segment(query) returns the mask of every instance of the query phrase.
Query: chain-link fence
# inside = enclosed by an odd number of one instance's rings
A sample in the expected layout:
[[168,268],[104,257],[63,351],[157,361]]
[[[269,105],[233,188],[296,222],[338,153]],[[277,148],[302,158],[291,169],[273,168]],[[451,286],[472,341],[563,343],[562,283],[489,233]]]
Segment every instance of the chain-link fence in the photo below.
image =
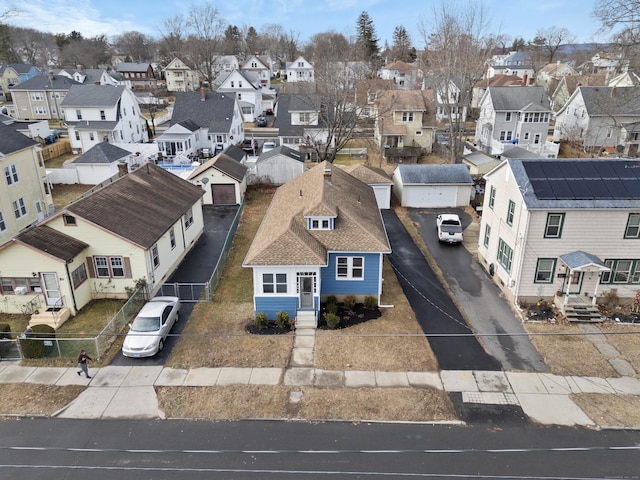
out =
[[243,201],[240,206],[232,223],[224,243],[222,251],[208,283],[208,297],[212,299],[215,290],[221,278],[231,245],[236,231],[244,208],[245,202]]
[[128,300],[98,335],[95,339],[96,358],[99,359],[102,354],[110,347],[124,327],[131,321],[140,310],[148,298],[147,292],[145,287],[141,287],[135,292],[131,296]]

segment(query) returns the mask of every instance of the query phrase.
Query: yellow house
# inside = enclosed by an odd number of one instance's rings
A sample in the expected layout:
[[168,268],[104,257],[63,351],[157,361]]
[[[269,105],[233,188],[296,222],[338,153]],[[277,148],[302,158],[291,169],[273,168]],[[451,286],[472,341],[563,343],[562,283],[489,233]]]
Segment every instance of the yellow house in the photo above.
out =
[[46,171],[41,155],[41,149],[36,142],[19,132],[11,126],[0,123],[0,170],[2,174],[0,181],[0,245],[9,240],[19,232],[47,216],[49,211],[53,211],[53,203],[49,186],[46,177]]
[[23,232],[0,248],[0,263],[2,267],[0,289],[0,310],[11,313],[49,311],[54,316],[73,315],[93,298],[126,298],[128,288],[132,288],[139,279],[145,280],[152,296],[156,293],[203,233],[202,189],[152,164],[147,164],[130,173],[125,174],[112,183],[78,199],[43,222]]

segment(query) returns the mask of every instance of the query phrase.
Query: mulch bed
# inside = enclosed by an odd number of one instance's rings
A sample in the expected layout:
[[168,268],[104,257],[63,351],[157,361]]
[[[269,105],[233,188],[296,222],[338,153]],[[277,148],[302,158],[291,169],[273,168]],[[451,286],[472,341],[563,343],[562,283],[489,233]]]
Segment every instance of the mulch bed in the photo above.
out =
[[557,312],[554,309],[553,305],[543,301],[534,304],[526,306],[526,320],[531,321],[544,321],[555,320]]
[[[337,314],[340,318],[340,323],[336,329],[348,328],[367,321],[380,318],[382,314],[379,308],[371,309],[366,309],[362,303],[356,304],[352,309],[346,309],[343,304],[338,304],[338,309]],[[259,328],[252,319],[246,326],[245,329],[248,333],[259,335],[277,335],[286,334],[292,331],[294,327],[288,326],[284,328],[278,327],[274,321],[270,321],[266,327]],[[318,329],[326,330],[330,329],[325,322],[323,314],[318,321]],[[321,311],[324,312],[326,304],[321,304]]]

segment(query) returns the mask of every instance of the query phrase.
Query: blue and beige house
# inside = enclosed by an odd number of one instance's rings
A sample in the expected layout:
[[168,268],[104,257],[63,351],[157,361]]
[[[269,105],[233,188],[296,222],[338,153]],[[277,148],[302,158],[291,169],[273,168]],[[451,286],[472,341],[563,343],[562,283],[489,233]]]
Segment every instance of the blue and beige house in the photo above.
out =
[[292,319],[296,318],[296,326],[316,326],[321,303],[330,295],[335,295],[339,301],[347,295],[354,295],[359,302],[367,296],[374,296],[378,302],[382,291],[382,269],[384,255],[392,252],[373,189],[368,185],[331,163],[323,162],[278,188],[242,265],[253,269],[254,307],[256,313],[262,312],[274,320],[279,311],[286,311]]

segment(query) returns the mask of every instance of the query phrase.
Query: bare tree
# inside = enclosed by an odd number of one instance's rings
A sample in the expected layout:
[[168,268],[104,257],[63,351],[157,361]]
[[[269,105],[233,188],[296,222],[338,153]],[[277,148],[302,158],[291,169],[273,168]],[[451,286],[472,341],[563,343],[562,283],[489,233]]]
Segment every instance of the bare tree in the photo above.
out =
[[462,147],[459,141],[462,131],[460,114],[468,105],[473,84],[482,77],[486,61],[495,47],[496,37],[487,33],[488,24],[482,4],[470,1],[464,2],[444,2],[435,8],[432,16],[428,18],[420,17],[419,27],[425,46],[423,61],[429,82],[434,91],[434,95],[448,125],[451,161],[455,163],[457,155],[461,153]]
[[597,0],[593,12],[595,16],[601,23],[600,33],[609,32],[616,28],[620,28],[626,33],[621,37],[627,42],[627,46],[640,44],[640,0]]
[[44,70],[48,67],[49,60],[57,60],[57,51],[53,35],[49,33],[44,33],[36,30],[16,27],[11,27],[11,33],[13,40],[13,44],[17,53],[21,60],[29,64],[34,65]]
[[537,57],[540,61],[535,63],[541,63],[545,65],[553,63],[557,53],[561,46],[575,41],[575,37],[567,28],[552,26],[544,29],[538,29],[534,40],[529,44],[533,54],[538,54]]
[[263,26],[260,36],[264,49],[277,58],[293,61],[299,52],[299,33],[293,30],[286,32],[282,25],[278,24],[267,24]]
[[151,60],[152,56],[152,52],[154,45],[154,40],[138,31],[129,31],[115,37],[114,43],[119,52],[126,55],[134,62],[143,62]]
[[221,53],[226,24],[219,12],[210,1],[205,3],[192,6],[187,18],[186,25],[190,33],[185,43],[185,49],[188,53],[189,57],[202,77],[209,82],[214,81],[215,71],[215,61]]

